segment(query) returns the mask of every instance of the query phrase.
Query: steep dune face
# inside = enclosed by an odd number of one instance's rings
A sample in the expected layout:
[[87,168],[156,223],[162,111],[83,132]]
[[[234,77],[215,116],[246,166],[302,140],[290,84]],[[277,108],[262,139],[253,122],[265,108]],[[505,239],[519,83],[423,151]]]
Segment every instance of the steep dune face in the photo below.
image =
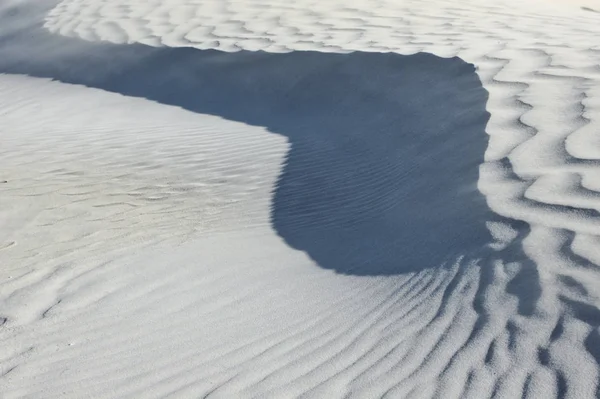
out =
[[[370,53],[332,54],[316,52],[300,52],[284,54],[240,52],[232,54],[188,49],[158,49],[142,45],[95,45],[56,36],[50,43],[55,48],[81,47],[81,52],[66,62],[63,58],[31,61],[28,57],[11,56],[2,71],[50,78],[178,106],[191,111],[264,127],[286,139],[291,147],[272,198],[271,221],[274,229],[290,246],[307,252],[319,266],[345,274],[374,275],[398,274],[437,266],[454,257],[479,252],[492,240],[484,223],[494,218],[477,186],[478,172],[487,144],[485,129],[489,114],[485,110],[487,95],[472,66],[457,58],[445,59],[425,54],[410,55]],[[43,35],[34,40],[44,43]]]
[[7,4],[0,12],[0,182],[0,257],[3,280],[0,289],[1,391],[9,397],[165,397],[462,397],[596,398],[599,380],[600,228],[599,64],[598,19],[592,11],[547,3],[413,2],[266,2],[127,2],[70,0],[59,3]]

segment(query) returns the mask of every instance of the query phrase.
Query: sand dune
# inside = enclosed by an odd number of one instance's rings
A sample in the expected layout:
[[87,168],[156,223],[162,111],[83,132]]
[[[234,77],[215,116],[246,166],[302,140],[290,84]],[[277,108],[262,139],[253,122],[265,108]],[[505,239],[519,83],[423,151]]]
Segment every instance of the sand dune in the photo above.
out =
[[68,0],[31,3],[11,1],[0,7],[0,183],[0,369],[0,391],[7,397],[189,397],[594,398],[600,381],[600,217],[600,57],[598,17],[592,5],[554,2],[416,2],[366,1],[351,5],[338,1],[133,1]]

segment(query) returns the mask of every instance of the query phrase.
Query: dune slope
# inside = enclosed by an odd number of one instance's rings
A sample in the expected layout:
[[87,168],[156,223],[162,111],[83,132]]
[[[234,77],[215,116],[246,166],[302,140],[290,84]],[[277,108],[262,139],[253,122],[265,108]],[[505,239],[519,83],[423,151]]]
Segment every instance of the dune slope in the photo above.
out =
[[594,398],[600,381],[600,141],[600,75],[599,18],[592,5],[576,6],[556,2],[408,1],[343,2],[215,1],[9,1],[0,7],[0,391],[7,397],[193,397]]

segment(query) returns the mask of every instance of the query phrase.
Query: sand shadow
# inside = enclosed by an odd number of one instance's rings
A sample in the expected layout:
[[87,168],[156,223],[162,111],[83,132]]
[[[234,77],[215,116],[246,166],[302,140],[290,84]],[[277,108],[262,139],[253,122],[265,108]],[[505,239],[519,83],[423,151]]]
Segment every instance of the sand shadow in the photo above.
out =
[[493,218],[483,196],[477,189],[478,167],[482,162],[488,139],[485,129],[489,115],[485,110],[487,95],[472,65],[458,58],[446,59],[423,53],[407,56],[396,54],[368,53],[335,54],[314,52],[275,54],[260,52],[225,53],[184,48],[157,48],[141,45],[119,45],[86,42],[41,31],[17,31],[0,42],[0,73],[24,74],[92,87],[178,106],[194,112],[216,115],[227,119],[265,127],[288,138],[291,149],[273,196],[271,221],[278,234],[292,247],[306,252],[320,266],[343,274],[366,275],[390,275],[440,266],[447,258],[479,251],[490,239],[484,221]]

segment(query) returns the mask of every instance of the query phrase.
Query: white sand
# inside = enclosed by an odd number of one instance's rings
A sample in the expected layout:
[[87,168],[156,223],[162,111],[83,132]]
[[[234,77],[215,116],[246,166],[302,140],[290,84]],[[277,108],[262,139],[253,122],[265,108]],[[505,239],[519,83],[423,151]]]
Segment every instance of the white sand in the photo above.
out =
[[66,0],[61,2],[9,0],[0,4],[0,394],[7,398],[273,397],[364,398],[595,398],[599,393],[600,374],[600,14],[594,4],[552,1],[326,1]]

